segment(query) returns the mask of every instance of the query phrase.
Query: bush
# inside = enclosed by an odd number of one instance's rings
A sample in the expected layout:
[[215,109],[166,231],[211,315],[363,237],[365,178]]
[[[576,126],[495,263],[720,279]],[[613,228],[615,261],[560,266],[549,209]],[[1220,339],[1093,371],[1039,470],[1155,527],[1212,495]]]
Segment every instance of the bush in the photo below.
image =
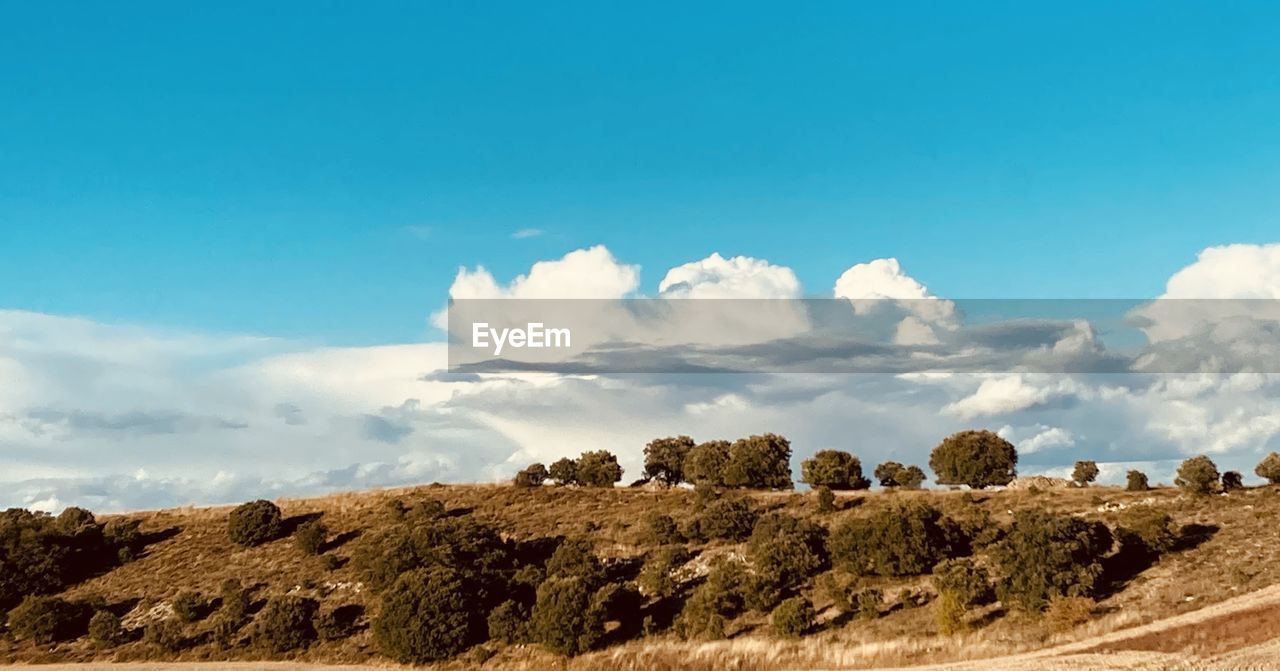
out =
[[674,519],[669,515],[656,511],[650,511],[644,518],[645,530],[643,536],[644,542],[657,546],[682,543],[685,540]]
[[97,610],[89,621],[88,632],[91,639],[96,643],[105,647],[114,646],[124,640],[124,632],[122,628],[120,618],[106,610]]
[[318,603],[312,599],[290,595],[272,597],[258,617],[254,634],[254,642],[274,652],[283,652],[304,648],[317,638],[313,623],[318,609]]
[[162,652],[169,653],[175,653],[183,649],[187,643],[180,623],[173,619],[164,619],[151,622],[144,629],[143,639],[145,643]]
[[1273,452],[1265,457],[1255,468],[1255,474],[1265,479],[1271,484],[1280,484],[1280,454]]
[[835,450],[820,450],[812,458],[802,461],[802,481],[812,487],[827,487],[834,490],[857,490],[870,488],[870,481],[863,476],[860,459],[847,452]]
[[[14,607],[27,596],[56,593],[65,587],[110,568],[123,560],[130,560],[138,547],[117,545],[115,537],[108,539],[102,526],[95,521],[92,514],[80,508],[70,508],[57,518],[41,513],[14,508],[0,513],[0,614]],[[139,537],[135,534],[130,540],[136,544]]]
[[951,635],[966,630],[968,626],[965,617],[967,609],[961,597],[952,591],[941,591],[933,605],[935,621],[942,635]]
[[567,539],[561,542],[546,563],[546,577],[580,577],[590,589],[594,590],[605,582],[605,569],[594,552],[593,543],[588,539],[579,537]]
[[834,492],[828,487],[824,486],[817,489],[818,508],[820,513],[829,513],[836,511],[836,498]]
[[1242,474],[1236,471],[1227,471],[1222,473],[1221,480],[1222,490],[1225,492],[1236,491],[1244,488]]
[[472,589],[456,569],[438,566],[428,569],[415,569],[400,576],[392,589],[385,594],[381,608],[372,625],[374,639],[382,653],[403,664],[423,664],[452,657],[484,638],[485,614],[474,609],[480,604]]
[[175,615],[182,623],[192,623],[200,620],[206,615],[207,601],[200,594],[187,590],[178,593],[173,599],[171,605]]
[[1132,492],[1149,491],[1149,486],[1148,479],[1146,475],[1140,471],[1134,470],[1128,470],[1126,478],[1126,490]]
[[748,575],[740,562],[723,558],[716,561],[709,569],[706,581],[697,588],[686,602],[678,620],[678,630],[687,638],[721,639],[725,637],[725,620],[739,614],[745,606],[744,594],[749,584]]
[[826,550],[826,530],[822,527],[782,512],[773,512],[763,516],[757,521],[747,542],[747,552],[757,575],[765,583],[759,587],[767,588],[772,587],[784,590],[798,586],[827,566],[828,560]]
[[993,485],[1006,485],[1016,476],[1017,453],[1013,445],[993,432],[969,430],[960,432],[947,437],[932,451],[929,464],[936,475],[936,483],[943,485],[967,485],[978,490]]
[[84,633],[86,624],[86,614],[81,606],[57,597],[41,596],[28,596],[8,614],[8,627],[18,638],[27,639],[41,645],[77,638]]
[[1095,481],[1099,474],[1099,469],[1095,461],[1088,460],[1076,461],[1072,476],[1072,480],[1077,486],[1084,487]]
[[577,484],[577,461],[566,457],[558,460],[552,463],[548,471],[548,475],[556,484],[561,486],[572,484]]
[[788,439],[771,433],[767,433],[737,440],[730,446],[728,462],[724,468],[723,482],[726,486],[762,489],[792,489],[793,485],[790,467],[791,448]]
[[588,651],[603,637],[605,624],[600,609],[592,606],[592,587],[580,577],[559,577],[551,576],[539,586],[530,622],[533,638],[554,652],[565,655],[572,656]]
[[609,488],[622,479],[623,470],[619,464],[616,456],[605,450],[583,452],[576,463],[576,475],[578,483],[585,486]]
[[250,547],[273,540],[280,536],[282,524],[281,510],[275,504],[265,500],[258,500],[240,505],[231,512],[228,521],[228,534],[233,543],[246,547]]
[[1178,533],[1169,514],[1149,506],[1135,506],[1127,509],[1121,514],[1116,534],[1120,540],[1122,548],[1135,549],[1146,555],[1157,556],[1173,549],[1178,539]]
[[848,571],[861,575],[901,576],[926,574],[939,561],[951,555],[959,534],[955,526],[935,508],[919,502],[908,502],[893,505],[866,518],[855,518],[836,528],[832,533],[831,547],[833,560]]
[[1206,495],[1213,492],[1220,478],[1219,471],[1213,461],[1206,456],[1200,455],[1186,460],[1179,466],[1175,483],[1179,487],[1192,495]]
[[512,600],[506,600],[491,612],[487,619],[489,638],[506,644],[522,643],[528,640],[528,623],[530,614],[527,608],[522,604]]
[[946,592],[952,594],[964,608],[985,603],[991,600],[994,595],[987,571],[968,558],[945,560],[934,566],[932,581],[939,594]]
[[883,593],[877,589],[870,588],[859,591],[855,597],[859,617],[870,620],[879,618],[880,614],[880,607],[883,600]]
[[708,504],[696,519],[695,528],[691,528],[699,538],[707,540],[714,539],[721,539],[739,542],[749,537],[756,522],[758,514],[747,498],[733,496],[719,499]]
[[513,485],[517,487],[540,487],[549,476],[546,466],[540,463],[534,463],[517,473],[513,480]]
[[317,555],[321,553],[328,536],[328,529],[319,519],[312,519],[299,526],[294,536],[295,546],[303,553],[307,555]]
[[501,593],[507,588],[507,579],[516,569],[512,546],[500,537],[494,528],[467,517],[440,517],[424,522],[403,524],[364,539],[357,547],[352,560],[365,584],[375,591],[382,591],[390,587],[400,575],[414,569],[441,566],[456,570],[473,583],[486,600],[482,605],[484,613],[502,601]]
[[771,622],[773,629],[778,635],[790,638],[800,638],[812,627],[816,616],[813,606],[806,598],[795,596],[783,601],[774,610],[771,616]]
[[645,458],[644,475],[648,478],[669,486],[678,484],[685,479],[684,466],[686,458],[695,445],[694,441],[689,436],[678,436],[676,437],[655,439],[646,445],[644,450]]
[[220,614],[239,624],[247,615],[250,604],[249,591],[243,588],[239,580],[232,578],[224,581],[220,589]]
[[1092,616],[1095,605],[1092,599],[1082,596],[1062,596],[1056,595],[1051,597],[1044,612],[1045,621],[1053,630],[1061,632],[1070,630],[1089,621]]
[[877,466],[874,472],[874,476],[881,486],[887,488],[893,488],[900,487],[908,489],[919,489],[927,477],[921,468],[915,465],[907,466],[890,460]]
[[1071,515],[1053,513],[1040,509],[1018,510],[1006,538],[994,547],[993,554],[1004,576],[998,590],[1001,600],[1030,612],[1040,612],[1052,596],[1090,596],[1103,572],[1102,557],[1112,548],[1113,538],[1105,524],[1085,520]]
[[705,485],[715,487],[725,486],[725,473],[729,462],[731,444],[727,441],[718,440],[701,443],[690,449],[684,464],[685,478],[698,485]]
[[355,634],[357,622],[364,611],[362,606],[354,604],[350,604],[318,611],[313,619],[313,627],[319,640],[332,641],[343,639]]
[[673,595],[679,586],[674,573],[690,559],[690,552],[682,545],[668,545],[658,549],[646,560],[637,578],[637,583],[645,594],[663,597]]

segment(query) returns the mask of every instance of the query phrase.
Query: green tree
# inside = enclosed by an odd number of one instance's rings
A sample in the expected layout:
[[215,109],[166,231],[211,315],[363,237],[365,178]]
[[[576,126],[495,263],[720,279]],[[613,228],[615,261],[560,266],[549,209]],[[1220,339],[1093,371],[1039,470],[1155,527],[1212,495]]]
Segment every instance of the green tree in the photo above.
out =
[[867,489],[871,482],[864,477],[860,460],[848,452],[836,450],[820,450],[813,457],[802,462],[802,481],[812,487],[827,487],[834,490],[856,490]]
[[729,448],[729,459],[724,471],[724,484],[731,487],[741,487],[763,489],[793,489],[790,467],[791,448],[788,439],[775,434],[767,433],[762,435],[755,435],[735,441]]
[[1149,486],[1148,479],[1146,475],[1140,471],[1134,470],[1128,470],[1126,478],[1126,490],[1131,492],[1138,491],[1149,491]]
[[577,461],[566,457],[558,460],[552,463],[548,471],[548,476],[558,485],[562,486],[564,485],[577,484],[578,480],[577,471]]
[[513,479],[513,485],[517,487],[540,487],[549,476],[547,469],[542,463],[534,463],[518,472]]
[[948,592],[954,595],[965,608],[987,602],[994,596],[988,572],[969,558],[959,558],[940,561],[933,569],[932,581],[938,593]]
[[757,574],[768,584],[784,590],[795,587],[805,582],[827,565],[826,530],[820,526],[785,513],[772,512],[758,518],[747,544],[747,553]]
[[816,616],[813,606],[808,600],[800,596],[796,596],[785,600],[774,609],[771,618],[771,624],[774,630],[778,635],[790,638],[800,638],[812,627]]
[[309,555],[319,555],[323,549],[328,535],[328,530],[325,524],[317,519],[307,521],[300,525],[294,535],[295,546],[303,553]]
[[691,448],[684,463],[684,474],[686,479],[697,484],[718,487],[725,486],[725,472],[730,459],[730,452],[731,442],[720,440],[714,440],[699,444]]
[[577,480],[582,486],[609,488],[622,479],[623,471],[615,455],[605,450],[583,452],[577,461]]
[[932,451],[929,464],[936,475],[936,483],[946,485],[967,485],[975,489],[1008,484],[1016,475],[1017,453],[1013,445],[993,432],[982,430],[970,430],[956,433],[946,438]]
[[1004,577],[998,588],[1000,599],[1030,612],[1040,612],[1052,596],[1091,596],[1103,572],[1102,559],[1113,545],[1112,535],[1105,524],[1065,514],[1054,513],[1040,509],[1025,509],[1017,512],[1010,530],[1004,539],[994,547],[993,556],[999,564]]
[[850,519],[832,531],[831,549],[833,562],[849,571],[861,575],[902,576],[927,574],[937,562],[951,554],[959,532],[955,525],[935,508],[916,500],[892,505],[868,517]]
[[275,652],[283,652],[307,647],[316,637],[313,621],[318,609],[318,603],[313,599],[290,595],[283,595],[270,599],[257,620],[257,627],[254,638],[261,645]]
[[601,609],[592,606],[592,587],[580,577],[567,577],[551,576],[538,587],[536,602],[532,611],[531,626],[534,638],[552,651],[563,655],[574,656],[590,650],[603,636],[605,623]]
[[1096,462],[1089,460],[1082,460],[1076,462],[1073,470],[1072,479],[1077,486],[1084,487],[1095,481],[1100,472]]
[[890,461],[878,465],[873,474],[882,487],[889,488],[902,487],[908,489],[918,489],[926,479],[925,473],[917,466],[905,466],[899,462]]
[[1271,484],[1280,484],[1280,454],[1271,451],[1255,468],[1256,475],[1265,479]]
[[1236,491],[1244,488],[1242,474],[1236,471],[1227,471],[1222,473],[1221,480],[1222,490],[1225,492]]
[[267,500],[257,500],[240,505],[231,512],[228,519],[228,535],[233,542],[244,547],[250,547],[270,541],[280,536],[282,525],[282,513],[278,506]]
[[372,624],[374,639],[381,651],[396,661],[405,664],[423,664],[452,657],[483,638],[488,626],[483,613],[476,610],[479,603],[472,588],[460,573],[454,569],[438,566],[428,569],[416,569],[400,576],[393,588],[384,595],[381,609]]
[[1184,460],[1178,469],[1175,484],[1186,492],[1196,495],[1206,495],[1212,493],[1220,480],[1220,475],[1216,465],[1209,457],[1201,455]]
[[676,485],[685,480],[685,461],[695,444],[691,437],[683,436],[659,438],[648,443],[644,449],[645,461],[644,473],[645,477],[666,485]]

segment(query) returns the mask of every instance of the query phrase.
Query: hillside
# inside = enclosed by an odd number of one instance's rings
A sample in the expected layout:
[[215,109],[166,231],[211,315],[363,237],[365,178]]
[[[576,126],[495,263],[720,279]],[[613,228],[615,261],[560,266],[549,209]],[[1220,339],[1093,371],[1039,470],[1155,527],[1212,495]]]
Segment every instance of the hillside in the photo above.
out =
[[[1083,668],[1175,668],[1170,660],[1206,660],[1244,654],[1280,635],[1280,598],[1271,586],[1280,585],[1280,488],[1255,488],[1210,497],[1189,497],[1169,488],[1140,493],[1093,487],[1044,491],[880,491],[839,493],[836,512],[821,512],[814,493],[758,492],[745,495],[757,512],[781,511],[829,530],[901,503],[927,503],[952,520],[979,520],[990,529],[1008,528],[1017,512],[1038,507],[1119,528],[1127,511],[1144,507],[1169,513],[1178,531],[1176,546],[1131,575],[1109,575],[1087,614],[1066,622],[1026,614],[995,601],[968,610],[965,631],[942,636],[931,599],[936,595],[928,575],[850,577],[840,570],[820,570],[793,590],[813,603],[817,621],[803,639],[777,637],[767,614],[748,609],[726,619],[723,640],[679,636],[671,621],[715,557],[748,555],[743,543],[720,539],[688,541],[693,558],[683,565],[671,598],[647,596],[634,607],[648,617],[645,635],[619,615],[587,653],[567,659],[534,644],[482,644],[441,665],[447,668],[563,668],[676,669],[869,668],[941,663],[1003,657],[1008,668],[1060,668],[1035,657],[1044,651],[1082,656]],[[382,603],[355,558],[361,548],[404,522],[390,511],[389,502],[439,501],[447,518],[472,519],[492,526],[507,541],[535,546],[557,537],[584,537],[602,560],[610,582],[633,582],[646,556],[657,552],[645,517],[657,510],[683,526],[698,515],[699,497],[690,490],[437,485],[280,502],[287,531],[307,519],[319,519],[329,528],[321,556],[308,556],[288,536],[246,549],[227,540],[228,507],[179,509],[133,514],[148,541],[137,558],[75,584],[59,594],[70,601],[94,602],[118,614],[135,635],[118,645],[104,646],[84,637],[43,646],[7,634],[0,642],[0,661],[76,663],[114,661],[288,660],[303,663],[388,665],[369,626]],[[190,591],[212,599],[230,577],[250,587],[255,616],[270,597],[291,593],[317,600],[322,611],[357,606],[354,631],[335,640],[318,640],[297,651],[275,652],[252,643],[252,622],[229,645],[215,643],[210,616],[181,626],[182,645],[168,651],[139,638],[148,621],[170,617],[175,596]],[[838,578],[851,580],[858,590],[880,589],[874,620],[836,608],[828,586]]]

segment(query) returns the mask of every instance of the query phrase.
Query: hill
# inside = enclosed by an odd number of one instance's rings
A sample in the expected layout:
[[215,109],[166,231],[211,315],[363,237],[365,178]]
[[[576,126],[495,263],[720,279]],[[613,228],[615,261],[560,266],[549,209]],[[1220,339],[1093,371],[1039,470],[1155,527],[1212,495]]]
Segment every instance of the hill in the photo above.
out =
[[[939,615],[938,589],[926,570],[857,571],[837,554],[781,583],[781,592],[764,609],[742,604],[713,612],[714,631],[689,625],[704,580],[717,581],[730,565],[745,565],[744,580],[761,580],[765,556],[785,564],[790,558],[759,548],[765,540],[700,536],[713,497],[684,489],[470,486],[435,486],[278,501],[285,520],[277,539],[245,548],[227,539],[229,507],[163,510],[101,519],[138,521],[144,542],[133,560],[107,566],[57,592],[59,598],[118,614],[125,628],[121,641],[103,644],[82,633],[42,645],[9,631],[0,642],[0,660],[7,662],[80,663],[94,662],[284,660],[304,664],[388,665],[389,657],[373,626],[394,588],[376,585],[377,556],[405,533],[473,523],[492,529],[513,552],[512,574],[540,572],[533,583],[547,583],[553,549],[565,538],[581,540],[600,561],[601,582],[630,588],[590,602],[601,609],[601,629],[577,656],[565,657],[535,643],[468,642],[464,652],[441,664],[447,668],[697,669],[868,668],[985,660],[972,668],[993,668],[993,657],[1009,668],[1175,668],[1171,660],[1207,661],[1254,654],[1280,632],[1280,546],[1274,533],[1280,518],[1280,488],[1255,488],[1196,498],[1168,488],[1136,493],[1103,487],[1042,491],[868,491],[838,493],[834,511],[823,511],[816,494],[791,492],[725,492],[719,501],[739,501],[758,521],[777,512],[818,529],[833,548],[853,520],[873,520],[923,505],[964,533],[964,551],[949,536],[945,552],[969,556],[988,571],[1003,600],[974,600],[953,633]],[[1096,562],[1100,572],[1087,598],[1053,598],[1046,614],[1015,606],[1008,589],[1010,559],[1001,553],[1017,520],[1033,509],[1102,525],[1117,539]],[[351,626],[284,651],[261,634],[269,603],[287,594],[313,600],[320,613],[351,613]],[[1133,558],[1134,510],[1165,513],[1172,522],[1170,544],[1160,555]],[[243,625],[230,638],[218,636],[218,596],[229,578],[247,587],[250,603]],[[798,638],[782,636],[769,611],[788,595],[810,602],[815,616]],[[669,515],[683,548],[656,590],[644,571],[676,538],[655,538],[655,517]],[[172,620],[179,596],[207,605],[192,621],[176,625],[172,646],[143,635],[150,623]],[[318,555],[307,554],[290,534],[309,520],[320,520],[327,529]],[[485,595],[496,603],[534,586],[517,577],[504,584],[511,594]],[[458,554],[438,537],[430,547]],[[777,537],[793,533],[783,524]]]

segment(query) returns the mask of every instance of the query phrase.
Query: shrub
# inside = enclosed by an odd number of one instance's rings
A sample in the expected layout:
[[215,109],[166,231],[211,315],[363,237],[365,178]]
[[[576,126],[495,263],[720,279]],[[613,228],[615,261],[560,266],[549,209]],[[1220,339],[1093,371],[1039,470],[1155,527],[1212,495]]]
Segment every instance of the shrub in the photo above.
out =
[[723,539],[733,541],[743,541],[752,533],[758,514],[747,498],[734,496],[719,499],[708,504],[696,520],[696,535],[703,539]]
[[1271,484],[1280,484],[1280,454],[1273,452],[1265,457],[1255,468],[1255,474],[1265,479]]
[[790,467],[791,448],[788,439],[775,434],[767,433],[762,435],[755,435],[735,441],[729,448],[729,459],[724,468],[723,482],[726,486],[765,489],[792,489],[793,485]]
[[567,539],[561,542],[546,563],[546,577],[580,577],[592,591],[605,582],[605,569],[594,552],[593,543],[588,539],[579,537]]
[[218,646],[225,649],[233,646],[237,635],[243,623],[243,619],[235,617],[221,610],[210,619],[210,633],[213,640]]
[[1128,470],[1126,478],[1126,491],[1136,492],[1148,491],[1149,487],[1148,478],[1143,472],[1135,470]]
[[582,578],[551,576],[539,586],[530,622],[533,638],[549,649],[560,654],[572,656],[588,651],[604,636],[604,621],[599,608],[592,607],[592,588]]
[[1242,478],[1242,474],[1236,471],[1227,471],[1222,473],[1221,479],[1222,489],[1225,492],[1236,491],[1244,488]]
[[250,547],[273,540],[281,534],[282,516],[280,509],[275,504],[265,500],[258,500],[237,506],[231,513],[228,520],[228,535],[233,542],[241,546]]
[[743,594],[749,583],[747,574],[741,562],[720,558],[709,569],[706,581],[697,588],[686,602],[678,620],[678,630],[687,638],[724,639],[726,618],[735,617],[746,606]]
[[812,458],[802,461],[802,481],[813,487],[827,487],[834,490],[856,490],[869,488],[870,482],[863,475],[860,459],[847,452],[835,450],[820,450]]
[[1151,506],[1135,506],[1127,509],[1121,514],[1116,534],[1124,548],[1140,550],[1143,554],[1160,555],[1173,549],[1177,542],[1178,534],[1170,515]]
[[1044,612],[1045,622],[1055,631],[1067,631],[1087,622],[1092,616],[1095,604],[1092,599],[1082,596],[1064,596],[1056,595],[1051,597]]
[[679,586],[674,573],[690,559],[690,552],[682,545],[668,545],[658,549],[646,560],[637,578],[637,583],[645,594],[663,597],[672,595]]
[[644,450],[645,458],[644,475],[648,478],[667,485],[675,485],[685,480],[684,466],[686,458],[695,445],[694,441],[689,436],[678,436],[676,437],[655,439],[646,445]]
[[935,621],[942,635],[951,635],[966,630],[968,626],[965,619],[966,607],[961,597],[952,591],[941,591],[933,606]]
[[1087,460],[1076,461],[1071,479],[1077,486],[1084,487],[1095,481],[1099,474],[1099,469],[1095,461]]
[[757,574],[764,582],[763,587],[775,587],[785,590],[802,584],[826,566],[828,562],[826,547],[826,530],[822,527],[782,512],[773,512],[763,516],[757,521],[747,542],[747,553]]
[[304,648],[317,638],[313,623],[318,609],[318,603],[312,599],[290,595],[270,598],[257,620],[254,632],[254,642],[274,652],[282,652]]
[[578,458],[576,477],[579,484],[591,487],[612,487],[622,479],[623,470],[619,464],[616,456],[606,450],[586,451]]
[[878,465],[874,472],[874,476],[881,486],[887,488],[902,487],[908,489],[919,489],[926,479],[925,473],[917,466],[905,466],[899,462],[890,461]]
[[1084,596],[1091,595],[1103,571],[1102,558],[1111,548],[1113,539],[1106,525],[1065,514],[1058,514],[1039,509],[1028,509],[1017,512],[1007,536],[995,546],[993,554],[1004,576],[998,588],[1001,600],[1030,612],[1040,612],[1052,596]]
[[151,622],[144,629],[143,638],[144,642],[160,651],[167,653],[175,653],[183,649],[187,643],[180,623],[173,619],[164,619]]
[[817,489],[817,495],[819,512],[824,513],[834,512],[836,509],[836,496],[829,487],[823,486]]
[[14,508],[0,512],[0,613],[15,607],[27,596],[56,593],[65,587],[132,557],[133,548],[115,545],[113,540],[107,540],[104,530],[87,510],[72,507],[56,518],[40,513]]
[[91,639],[96,643],[105,647],[114,646],[124,640],[124,632],[122,628],[120,618],[106,610],[97,610],[89,620],[88,632]]
[[104,542],[110,547],[115,549],[117,562],[123,564],[134,560],[142,545],[142,535],[139,529],[141,521],[119,518],[115,518],[107,522],[103,527],[102,533]]
[[577,461],[566,457],[558,460],[552,463],[548,471],[548,476],[558,485],[577,484]]
[[17,637],[30,640],[42,645],[76,638],[84,632],[86,621],[84,609],[78,605],[57,597],[43,596],[28,596],[8,614],[8,627]]
[[699,485],[706,485],[716,487],[725,486],[725,472],[729,462],[731,444],[727,441],[717,440],[702,443],[690,449],[684,464],[685,475],[686,479]]
[[954,525],[944,518],[937,509],[919,502],[907,502],[893,505],[866,518],[851,519],[833,531],[831,545],[833,560],[848,571],[861,575],[901,576],[926,574],[937,562],[951,554],[958,534]]
[[220,613],[238,623],[246,617],[250,604],[249,592],[242,587],[239,580],[231,578],[223,582],[220,589]]
[[773,611],[771,618],[771,624],[774,630],[778,635],[790,638],[800,638],[812,627],[816,614],[812,605],[806,598],[795,596],[781,602]]
[[488,632],[491,639],[507,644],[512,644],[524,642],[528,639],[528,629],[529,611],[524,605],[513,600],[507,600],[490,612],[487,619]]
[[537,487],[542,485],[549,476],[549,474],[545,466],[540,463],[534,463],[518,472],[513,479],[513,485],[517,487]]
[[484,613],[474,610],[478,603],[473,590],[458,571],[451,568],[437,566],[429,569],[415,569],[400,576],[384,597],[381,608],[372,625],[375,641],[382,652],[396,661],[406,664],[423,664],[452,657],[484,637]]
[[1178,469],[1175,484],[1186,492],[1195,495],[1206,495],[1212,493],[1220,478],[1219,471],[1213,461],[1206,456],[1201,455],[1184,460]]
[[958,600],[962,607],[968,607],[985,603],[994,596],[988,572],[969,558],[942,560],[934,567],[932,581],[936,590],[940,593],[948,592]]
[[354,604],[349,604],[341,606],[318,611],[313,619],[313,627],[319,639],[325,641],[334,641],[349,637],[355,632],[357,622],[364,611],[362,606]]
[[294,536],[295,546],[303,553],[307,555],[317,555],[321,553],[328,536],[328,529],[319,519],[312,519],[299,526]]
[[485,613],[503,599],[498,596],[507,586],[507,578],[516,568],[511,546],[500,537],[495,529],[470,517],[440,517],[426,522],[400,525],[362,540],[351,560],[365,584],[375,591],[381,591],[390,587],[400,575],[413,569],[440,566],[454,569],[473,582],[486,600],[482,605]]
[[683,543],[685,539],[681,533],[674,519],[669,515],[656,511],[651,511],[644,517],[644,541],[653,545],[665,545]]
[[859,616],[863,619],[877,619],[880,615],[880,608],[883,598],[882,591],[872,588],[859,591],[856,595],[855,600]]
[[207,602],[200,594],[187,590],[178,593],[173,599],[171,605],[175,615],[182,623],[193,623],[203,618],[206,614]]
[[969,430],[956,433],[946,438],[932,451],[929,464],[936,475],[936,483],[944,485],[967,485],[978,490],[987,486],[1008,484],[1016,475],[1017,453],[1013,445],[993,432]]

